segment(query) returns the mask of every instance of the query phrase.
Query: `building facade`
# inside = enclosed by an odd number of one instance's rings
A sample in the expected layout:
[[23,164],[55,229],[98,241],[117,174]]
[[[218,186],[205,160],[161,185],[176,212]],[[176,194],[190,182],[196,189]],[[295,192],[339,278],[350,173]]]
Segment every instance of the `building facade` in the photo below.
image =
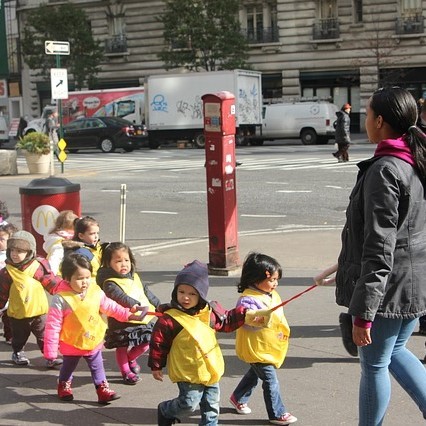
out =
[[[252,68],[263,73],[263,100],[274,98],[316,97],[332,99],[339,106],[347,102],[351,103],[354,129],[361,123],[365,102],[376,88],[385,84],[400,85],[409,89],[416,98],[426,97],[426,35],[424,29],[426,0],[319,0],[307,1],[275,0],[241,0],[239,14],[242,30],[249,40],[249,63]],[[71,0],[86,11],[94,37],[103,43],[105,56],[98,78],[97,86],[88,88],[117,88],[143,85],[145,76],[167,72],[157,55],[165,46],[162,27],[158,19],[164,8],[164,0]],[[37,117],[43,104],[50,101],[50,82],[37,77],[19,57],[14,62],[22,68],[11,76],[14,83],[19,78],[21,114]],[[40,0],[13,0],[16,7],[16,29],[23,28],[28,11],[40,5]],[[19,56],[19,35],[18,40],[9,42]],[[62,2],[49,0],[48,4],[54,6]],[[72,75],[68,87],[73,90]],[[176,69],[169,72],[185,72]]]

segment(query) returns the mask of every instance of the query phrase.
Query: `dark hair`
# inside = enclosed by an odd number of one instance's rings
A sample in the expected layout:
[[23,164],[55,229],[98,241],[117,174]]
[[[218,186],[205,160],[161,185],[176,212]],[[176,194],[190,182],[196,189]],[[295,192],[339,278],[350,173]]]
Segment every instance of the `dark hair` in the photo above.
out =
[[391,87],[387,88],[381,88],[375,91],[370,100],[370,107],[376,116],[382,116],[383,120],[392,128],[392,130],[406,141],[410,149],[416,163],[417,167],[422,175],[426,177],[426,136],[416,125],[418,114],[418,110],[416,102],[411,93],[404,89],[399,87]]
[[83,233],[86,232],[89,227],[90,226],[95,225],[99,226],[98,222],[93,217],[89,216],[84,216],[86,217],[79,218],[74,221],[74,233],[73,240],[76,241],[81,241],[79,237],[78,236],[79,233]]
[[129,254],[129,258],[131,263],[131,268],[134,272],[136,264],[135,258],[129,246],[121,242],[113,242],[107,243],[102,244],[101,249],[102,254],[101,257],[101,267],[109,267],[112,259],[113,253],[119,250],[124,250]]
[[8,233],[9,237],[14,233],[18,231],[18,228],[14,225],[12,223],[8,223],[4,225],[0,225],[0,232]]
[[79,267],[88,270],[92,273],[92,266],[89,260],[84,256],[78,253],[72,253],[65,255],[61,265],[61,274],[64,279],[68,281],[70,280],[72,276]]
[[247,288],[255,286],[268,277],[266,273],[267,272],[271,275],[278,271],[278,279],[282,279],[282,267],[275,259],[267,255],[255,252],[250,252],[247,256],[243,264],[241,278],[238,287],[238,292],[241,293]]

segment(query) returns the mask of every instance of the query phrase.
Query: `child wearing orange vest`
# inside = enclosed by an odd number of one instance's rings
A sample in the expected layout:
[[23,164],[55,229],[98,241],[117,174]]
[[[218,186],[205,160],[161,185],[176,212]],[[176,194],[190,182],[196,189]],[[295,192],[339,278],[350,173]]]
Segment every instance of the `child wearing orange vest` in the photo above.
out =
[[[113,242],[106,245],[102,251],[101,267],[97,274],[97,283],[103,289],[107,296],[121,305],[128,308],[138,305],[148,306],[149,311],[153,312],[160,303],[159,299],[142,282],[136,270],[134,255],[128,246],[120,242]],[[156,316],[148,315],[139,321],[119,321],[112,317],[108,317],[108,328],[105,338],[105,347],[109,349],[116,348],[116,360],[125,384],[133,385],[140,381],[140,367],[136,360],[148,350],[152,331]]]
[[151,368],[154,379],[163,381],[163,369],[167,363],[170,380],[179,386],[179,395],[175,399],[161,402],[157,407],[158,426],[168,426],[180,421],[178,416],[192,414],[200,404],[201,418],[199,425],[216,425],[218,421],[220,397],[219,381],[224,372],[224,360],[216,338],[216,332],[232,332],[246,322],[252,323],[257,320],[243,305],[226,312],[218,302],[207,302],[207,294],[209,286],[207,265],[196,260],[183,268],[176,276],[171,303],[166,305],[160,305],[158,309],[164,314],[157,319],[151,338],[148,366]]
[[47,360],[56,358],[58,350],[62,353],[64,361],[60,371],[57,390],[59,398],[64,401],[73,401],[73,392],[71,386],[74,371],[82,356],[88,364],[96,390],[99,404],[106,404],[120,397],[111,389],[107,381],[102,358],[102,349],[106,326],[102,318],[101,313],[115,318],[120,321],[141,320],[142,316],[131,313],[146,309],[146,307],[134,306],[130,309],[121,306],[107,297],[100,287],[93,283],[91,276],[92,270],[90,262],[82,255],[74,253],[65,256],[62,265],[62,275],[68,284],[64,290],[59,292],[53,297],[48,314],[45,333],[44,350],[44,355]]
[[[283,363],[287,352],[290,330],[282,308],[272,311],[269,321],[262,327],[255,328],[247,324],[236,331],[236,354],[243,361],[250,364],[250,368],[233,392],[230,398],[230,402],[238,414],[250,414],[251,410],[247,403],[260,378],[263,383],[263,394],[270,424],[287,425],[297,422],[297,418],[287,411],[280,395],[280,387],[277,376],[276,371]],[[279,280],[282,276],[282,269],[279,263],[271,257],[260,253],[253,252],[248,254],[243,264],[241,278],[237,291],[243,295],[238,299],[237,306],[252,310],[270,310],[281,303],[281,299],[276,289]]]
[[[60,290],[63,281],[54,275],[46,259],[36,258],[36,242],[34,236],[26,231],[17,231],[11,235],[7,242],[6,259],[6,267],[0,270],[0,310],[4,307],[9,300],[7,312],[12,330],[12,361],[18,366],[26,366],[31,363],[24,353],[24,348],[31,333],[35,336],[39,348],[43,353],[45,324],[48,307],[48,301],[45,290],[52,294]],[[52,368],[63,363],[54,357],[47,362],[47,367]]]

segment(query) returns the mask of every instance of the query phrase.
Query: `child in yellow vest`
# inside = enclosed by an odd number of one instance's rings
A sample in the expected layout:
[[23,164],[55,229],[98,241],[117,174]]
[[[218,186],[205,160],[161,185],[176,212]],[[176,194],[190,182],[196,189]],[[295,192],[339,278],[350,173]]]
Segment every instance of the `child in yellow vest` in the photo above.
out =
[[[26,231],[17,231],[10,236],[7,242],[6,259],[6,267],[0,270],[0,310],[4,307],[9,300],[7,312],[12,330],[12,361],[18,366],[26,366],[31,363],[24,353],[24,348],[31,333],[35,336],[39,348],[43,353],[45,324],[48,307],[48,301],[45,290],[52,294],[60,290],[63,281],[53,274],[46,259],[36,258],[36,242],[34,236]],[[63,363],[55,357],[47,361],[47,367],[52,368]]]
[[[287,425],[297,422],[297,418],[287,411],[280,396],[280,387],[277,376],[276,371],[283,363],[287,352],[290,330],[282,307],[272,312],[270,319],[264,327],[255,328],[246,324],[236,331],[236,354],[243,361],[250,364],[250,368],[233,392],[230,398],[230,402],[238,414],[250,414],[251,410],[247,403],[260,378],[263,383],[263,394],[270,424]],[[237,303],[237,307],[244,307],[251,310],[261,310],[270,309],[280,304],[281,299],[276,289],[279,280],[282,276],[282,269],[279,263],[271,257],[264,254],[252,252],[248,254],[243,264],[241,278],[237,291],[242,294]]]
[[147,311],[145,306],[134,306],[130,309],[121,306],[107,297],[100,287],[93,283],[91,275],[91,265],[87,258],[77,253],[72,253],[65,256],[62,265],[62,275],[68,284],[64,290],[57,293],[52,299],[47,318],[44,346],[44,355],[47,360],[55,359],[59,348],[64,360],[60,371],[57,390],[59,398],[65,401],[73,400],[73,392],[71,386],[74,371],[83,356],[88,365],[95,385],[99,404],[106,404],[120,397],[110,388],[106,378],[102,355],[102,350],[106,325],[100,313],[111,316],[120,321],[141,320],[141,314],[132,314],[143,309]]
[[85,216],[75,221],[74,226],[74,236],[72,242],[69,242],[65,247],[67,253],[70,248],[73,252],[81,254],[89,260],[92,266],[92,277],[96,279],[97,272],[100,266],[101,260],[101,247],[99,235],[100,230],[98,222],[92,216]]
[[[101,266],[97,274],[97,283],[103,289],[107,296],[121,305],[128,308],[138,305],[148,306],[149,311],[153,312],[160,303],[159,299],[142,282],[136,270],[134,255],[128,246],[120,242],[113,242],[108,244],[103,248]],[[152,315],[147,315],[140,321],[119,321],[112,317],[108,317],[108,328],[105,338],[105,347],[109,349],[116,348],[116,360],[125,384],[132,385],[136,384],[140,379],[139,375],[140,369],[137,359],[148,350],[152,331],[156,317]]]
[[157,413],[159,426],[168,426],[180,421],[179,416],[191,414],[200,404],[201,418],[199,425],[217,425],[219,413],[219,381],[224,372],[224,360],[216,338],[216,331],[225,332],[234,331],[246,321],[256,319],[242,306],[226,311],[216,302],[207,302],[207,294],[209,286],[207,265],[196,260],[183,268],[176,276],[171,303],[167,305],[161,305],[157,308],[164,314],[158,318],[152,333],[148,364],[155,380],[163,381],[163,369],[167,363],[170,380],[178,384],[179,394],[177,398],[159,403]]
[[56,274],[58,274],[62,260],[64,256],[64,248],[63,243],[68,240],[72,239],[74,235],[74,223],[78,216],[71,210],[65,210],[60,212],[55,221],[55,225],[44,238],[43,249],[46,253],[46,259],[48,260],[52,270]]

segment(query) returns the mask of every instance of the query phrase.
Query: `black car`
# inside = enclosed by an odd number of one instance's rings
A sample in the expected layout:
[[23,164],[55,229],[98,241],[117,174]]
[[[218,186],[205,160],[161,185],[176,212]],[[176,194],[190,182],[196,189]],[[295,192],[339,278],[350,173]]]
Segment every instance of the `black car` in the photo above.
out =
[[147,142],[147,135],[146,128],[140,125],[136,125],[129,121],[118,117],[91,117],[89,118],[79,118],[64,126],[63,127],[63,138],[67,145],[65,149],[70,152],[74,152],[85,149],[100,149],[104,152],[108,153],[113,152],[117,148],[123,148],[127,153],[141,147]]

